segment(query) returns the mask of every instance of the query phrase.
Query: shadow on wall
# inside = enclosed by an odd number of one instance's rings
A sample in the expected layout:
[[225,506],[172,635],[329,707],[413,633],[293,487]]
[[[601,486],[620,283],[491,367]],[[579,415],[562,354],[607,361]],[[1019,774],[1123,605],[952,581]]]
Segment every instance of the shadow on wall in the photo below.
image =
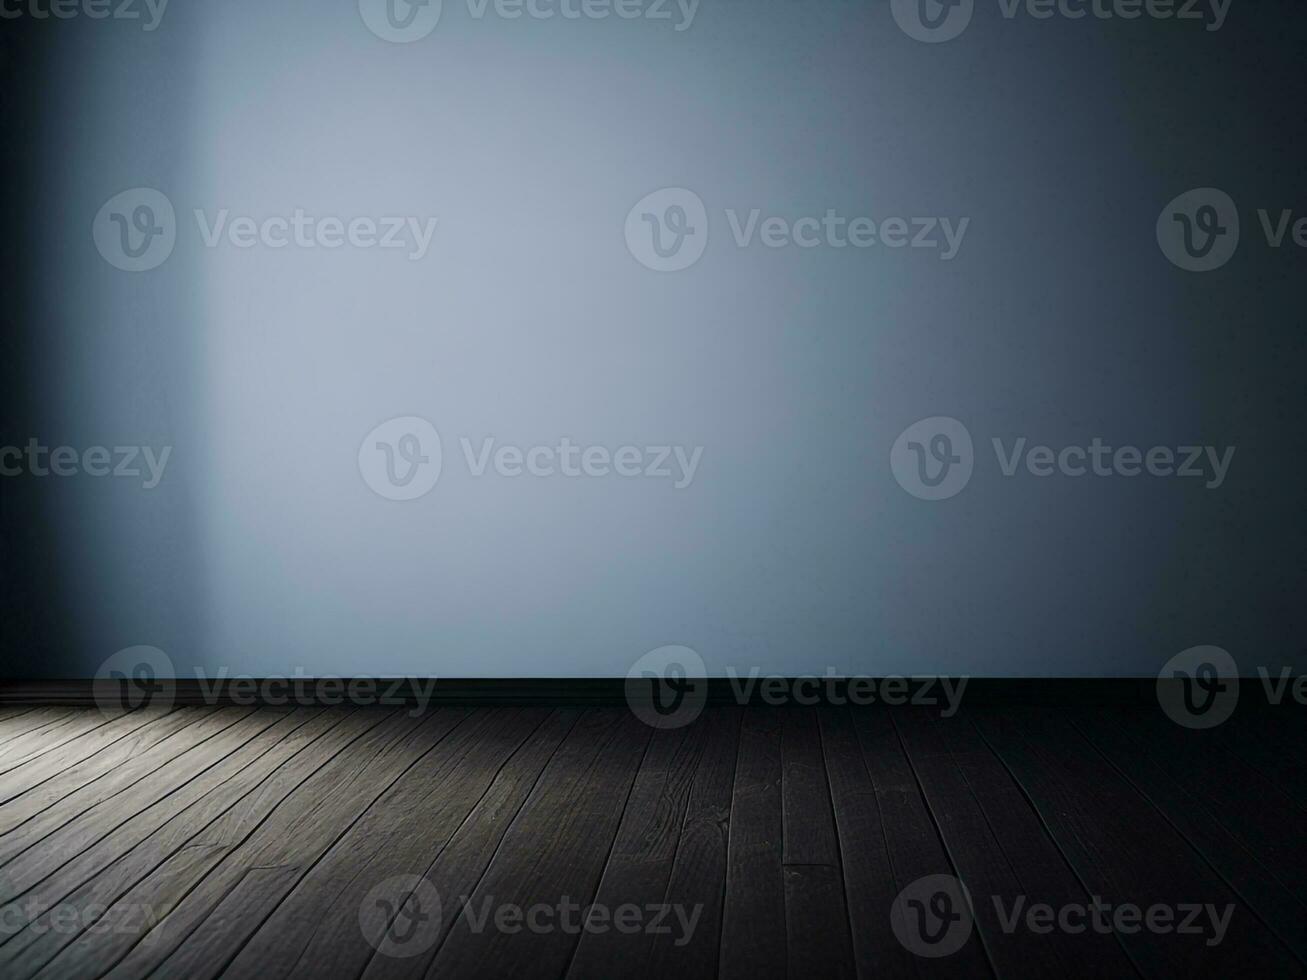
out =
[[3,228],[4,286],[0,445],[20,449],[23,476],[0,480],[0,521],[5,539],[0,581],[4,594],[0,673],[19,678],[89,676],[112,651],[152,636],[157,644],[185,650],[199,636],[204,588],[194,489],[179,471],[142,494],[151,477],[142,450],[196,443],[199,336],[193,328],[196,272],[185,255],[173,256],[172,276],[165,280],[126,276],[102,262],[89,233],[95,212],[110,194],[144,182],[169,187],[192,167],[193,140],[175,123],[188,117],[194,102],[193,44],[186,17],[175,18],[166,31],[146,32],[136,23],[82,17],[69,20],[8,18],[0,35],[0,110],[3,114]]

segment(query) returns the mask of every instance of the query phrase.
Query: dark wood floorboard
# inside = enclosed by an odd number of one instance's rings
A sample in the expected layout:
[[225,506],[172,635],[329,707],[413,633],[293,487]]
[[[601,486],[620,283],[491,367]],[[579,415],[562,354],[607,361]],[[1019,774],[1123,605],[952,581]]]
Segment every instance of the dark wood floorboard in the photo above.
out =
[[[1243,705],[1225,724],[1213,729],[1193,732],[1190,743],[1211,746],[1221,760],[1235,758],[1275,782],[1282,792],[1294,800],[1298,807],[1307,812],[1307,724],[1303,723],[1307,709],[1297,707],[1278,710]],[[1249,693],[1241,696],[1245,700],[1256,696]]]
[[1302,976],[1302,967],[1289,950],[1245,904],[1155,806],[1101,756],[1064,716],[1048,710],[1023,711],[977,711],[982,733],[1012,771],[1089,892],[1112,904],[1194,906],[1212,909],[1229,923],[1221,939],[1213,944],[1176,932],[1153,936],[1142,932],[1122,933],[1122,945],[1144,974],[1152,976],[1227,977],[1244,973],[1272,976]]
[[[904,750],[889,711],[860,710],[852,712],[863,760],[870,777],[880,812],[894,880],[896,894],[921,878],[941,875],[959,877],[959,872],[949,859],[947,850]],[[913,961],[919,975],[973,977],[992,975],[992,969],[976,930],[972,930],[962,946],[948,957]],[[880,914],[889,917],[891,909],[887,906]]]
[[[1037,811],[1032,808],[1000,759],[995,756],[967,716],[944,719],[917,710],[894,714],[896,724],[914,753],[930,745],[938,752],[947,752],[979,809],[970,816],[971,828],[956,820],[939,821],[964,881],[971,881],[966,866],[970,861],[963,836],[988,832],[1003,854],[1026,904],[1043,903],[1055,908],[1083,905],[1092,899],[1053,839],[1046,835]],[[1111,935],[1087,930],[1075,933],[1056,931],[1043,938],[1050,948],[1049,953],[1027,948],[1025,956],[1042,963],[1050,956],[1067,974],[1078,977],[1124,978],[1137,973],[1118,941]],[[979,918],[982,935],[988,927],[994,949],[1000,946],[1000,938],[993,933],[994,919],[987,914]],[[1000,955],[1010,959],[1016,952],[1009,947]],[[999,973],[1007,976],[1008,965],[1002,964]],[[993,892],[986,904],[993,910]]]
[[[191,976],[217,960],[222,963],[259,928],[262,920],[385,790],[468,715],[464,709],[440,709],[418,719],[396,710],[351,743],[268,811],[264,798],[254,799],[259,812],[229,811],[145,882],[154,888],[134,900],[167,910],[155,927],[137,939],[106,975],[117,978]],[[206,857],[196,864],[187,852],[204,852]],[[239,898],[223,903],[234,889],[239,889]],[[88,957],[97,954],[92,948],[81,951]]]
[[162,718],[171,712],[156,709],[125,713],[103,725],[86,732],[45,753],[14,765],[0,764],[0,804],[5,802],[93,757],[103,749]]
[[118,830],[130,833],[131,851],[88,881],[75,897],[83,902],[109,905],[102,917],[109,943],[99,944],[98,937],[83,929],[75,936],[39,937],[37,952],[24,954],[46,963],[45,975],[87,973],[108,968],[164,916],[191,879],[187,874],[208,871],[227,851],[219,837],[255,823],[345,745],[377,724],[381,716],[353,714],[322,717],[331,726],[326,735],[313,741],[307,753],[296,757],[294,766],[283,765],[267,780],[267,764],[276,765],[286,749],[296,749],[296,736],[314,726],[316,718],[297,728],[294,715],[280,718],[166,800],[164,807],[153,807]]
[[[395,894],[374,890],[404,875],[422,875],[460,826],[512,754],[539,728],[548,713],[545,709],[480,709],[458,726],[386,791],[297,885],[232,961],[232,972],[267,977],[316,976],[322,963],[331,963],[341,972],[356,977],[364,971],[373,951],[359,926],[359,908],[370,898],[374,908],[388,897],[397,910],[408,897],[398,880]],[[212,975],[217,970],[201,969],[198,975]]]
[[[674,977],[695,980],[717,976],[729,843],[732,795],[743,711],[729,706],[705,713],[700,722],[704,727],[704,743],[692,783],[662,906],[677,920],[649,933],[645,975],[653,978]],[[694,929],[681,928],[681,922],[694,920]]]
[[855,971],[860,980],[908,978],[917,975],[914,956],[895,939],[891,929],[889,910],[897,892],[876,789],[865,764],[851,714],[847,708],[826,706],[818,710],[833,811],[841,849],[842,871],[849,914]]
[[731,819],[727,858],[725,899],[719,955],[719,977],[759,979],[785,976],[788,965],[784,875],[782,858],[783,824],[781,788],[783,769],[781,742],[784,712],[770,708],[746,710],[739,736],[739,746],[731,805]]
[[1000,976],[1044,976],[1057,973],[1088,977],[1117,978],[1134,975],[1136,970],[1115,938],[1089,930],[1075,933],[1053,931],[1036,947],[1004,926],[995,898],[1009,907],[1018,895],[1026,906],[1042,903],[1055,908],[1086,905],[1091,898],[1053,841],[1044,834],[1037,813],[1030,808],[1017,785],[965,716],[946,719],[911,708],[893,715],[960,876],[977,895],[976,924]]
[[[303,709],[289,713],[268,709],[263,713],[267,726],[169,796],[133,816],[100,841],[65,864],[22,896],[37,909],[74,910],[80,928],[51,929],[52,912],[16,917],[25,927],[0,945],[0,963],[21,974],[35,971],[96,922],[95,910],[113,910],[118,899],[168,857],[184,847],[222,811],[230,807],[282,761],[321,732],[339,723],[343,716]],[[138,933],[148,927],[143,904],[112,912],[112,916],[130,916]],[[252,726],[242,733],[255,732]]]
[[[581,713],[573,709],[555,710],[525,743],[504,763],[487,790],[449,840],[425,869],[419,862],[410,870],[430,882],[437,896],[436,909],[421,907],[415,911],[433,920],[428,930],[403,957],[390,956],[375,948],[364,974],[365,978],[424,978],[434,957],[462,909],[462,896],[471,895],[499,848],[506,833],[537,786],[544,771],[575,726]],[[389,896],[392,927],[402,905],[412,893],[400,891]],[[387,895],[374,896],[372,907],[360,910],[360,914],[370,916],[376,910],[376,900],[386,901]]]
[[[587,919],[580,911],[592,903],[613,846],[622,814],[652,732],[626,711],[600,708],[583,716],[549,766],[507,833],[428,970],[428,977],[497,977],[529,974],[563,976],[579,937],[578,926]],[[500,906],[509,909],[504,928],[495,929],[493,915]],[[534,909],[537,932],[524,917]]]
[[[1285,837],[1285,817],[1295,809],[1272,784],[1258,787],[1262,792],[1242,796],[1239,791],[1251,780],[1263,781],[1260,774],[1240,766],[1212,767],[1211,758],[1194,739],[1178,738],[1137,714],[1113,710],[1071,713],[1072,722],[1136,790],[1154,806],[1301,961],[1307,962],[1307,906],[1301,889],[1302,837]],[[1248,806],[1249,799],[1260,800],[1259,806]],[[1232,769],[1237,770],[1232,780],[1226,780]]]
[[[0,834],[7,833],[23,822],[94,783],[100,784],[84,793],[84,797],[100,799],[124,785],[125,778],[135,771],[146,774],[148,765],[160,766],[170,759],[171,745],[160,745],[176,733],[212,713],[212,709],[181,709],[156,717],[147,716],[147,723],[123,737],[101,748],[80,762],[53,774],[42,773],[44,779],[0,794],[3,819],[0,823]],[[132,769],[129,763],[139,757],[142,763]]]
[[[703,748],[707,726],[702,718],[688,727],[654,731],[629,795],[594,901],[606,909],[634,903],[642,912],[650,905],[661,903],[666,892],[696,770]],[[603,980],[618,975],[641,975],[647,963],[630,963],[629,937],[610,924],[602,930],[596,921],[592,930],[581,932],[566,975],[574,980]]]
[[[436,978],[795,977],[1286,977],[1307,975],[1306,723],[1303,712],[1240,710],[1225,726],[1193,733],[1147,708],[1066,709],[968,706],[952,718],[924,708],[711,707],[684,729],[651,730],[622,708],[363,708],[183,707],[118,714],[64,707],[0,707],[0,976],[17,978]],[[1221,935],[1132,927],[1074,929],[1072,914],[1094,905],[1181,910],[1204,904],[1225,917]],[[968,906],[941,905],[920,881],[955,881]],[[955,952],[933,957],[936,926],[959,939]]]
[[135,816],[184,787],[206,769],[218,764],[273,719],[256,717],[251,708],[234,708],[218,710],[200,732],[193,733],[204,739],[123,790],[99,800],[82,799],[71,805],[61,804],[24,823],[0,839],[0,864],[12,886],[25,890]]
[[833,980],[854,977],[850,928],[843,880],[841,854],[837,836],[816,710],[800,707],[785,711],[782,726],[782,860],[785,896],[786,948],[789,975],[798,975],[808,969]]

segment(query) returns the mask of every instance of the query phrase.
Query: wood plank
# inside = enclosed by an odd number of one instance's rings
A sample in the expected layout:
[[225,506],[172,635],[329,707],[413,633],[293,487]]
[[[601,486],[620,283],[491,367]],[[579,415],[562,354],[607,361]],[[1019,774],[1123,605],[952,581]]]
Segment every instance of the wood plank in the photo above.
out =
[[[142,812],[194,779],[206,768],[215,765],[275,720],[276,715],[271,713],[255,717],[252,708],[221,709],[212,720],[217,733],[125,790],[96,804],[50,832],[50,827],[58,818],[48,821],[39,817],[24,824],[0,840],[0,855],[17,854],[3,866],[9,886],[21,893],[32,886]],[[203,744],[203,752],[195,751]]]
[[[955,975],[1184,976],[1307,975],[1307,896],[1298,886],[1307,864],[1298,828],[1305,809],[1274,760],[1307,745],[1307,731],[1295,716],[1248,710],[1210,733],[1178,729],[1153,712],[971,708],[952,720],[912,709],[710,708],[688,729],[653,732],[619,710],[441,709],[424,719],[368,710],[197,708],[106,719],[39,709],[0,715],[0,728],[28,719],[17,745],[27,756],[0,779],[0,886],[6,929],[0,932],[0,976],[264,976],[302,980],[336,972],[368,978],[462,975],[673,976],[686,980],[735,973],[885,977]],[[1234,904],[1224,940],[1140,933],[1044,933],[998,921],[994,897],[1059,908],[1074,904]],[[901,888],[927,874],[956,874],[976,901],[976,928],[964,949],[940,960],[918,959],[895,939],[888,914]],[[358,923],[377,885],[421,874],[442,898],[418,956],[397,958],[375,951]],[[697,916],[685,944],[674,921],[671,934],[584,932],[584,905],[678,907]],[[576,929],[510,933],[469,920],[506,906],[557,905],[570,899]],[[391,915],[409,899],[409,880],[382,894]],[[55,916],[73,913],[75,927],[53,928]]]
[[94,755],[30,789],[0,806],[0,836],[58,804],[63,803],[58,815],[66,821],[90,806],[125,788],[136,774],[140,778],[158,768],[185,749],[185,741],[173,736],[211,714],[215,709],[178,709],[98,752]]
[[[471,895],[500,847],[504,837],[539,783],[546,768],[583,714],[579,709],[556,709],[543,724],[513,755],[496,775],[489,789],[422,875],[444,899],[434,911],[438,921],[427,949],[410,949],[411,954],[399,959],[379,952],[373,953],[363,976],[367,978],[423,978],[461,909],[459,897]],[[409,893],[402,891],[388,895],[392,908],[400,908],[409,898]]]
[[739,707],[710,707],[701,715],[705,744],[698,761],[663,902],[665,906],[682,910],[686,919],[697,916],[693,930],[681,929],[653,934],[646,956],[649,977],[677,977],[683,980],[705,980],[717,976],[722,918],[725,898],[731,804],[743,711]]
[[[1168,742],[1185,746],[1189,755],[1203,754],[1222,760],[1213,770],[1229,778],[1244,773],[1254,783],[1275,785],[1277,799],[1292,799],[1292,806],[1284,813],[1295,812],[1299,821],[1307,817],[1307,711],[1297,706],[1272,707],[1254,704],[1240,706],[1231,718],[1214,729],[1192,730],[1170,725]],[[1140,713],[1140,722],[1150,713]]]
[[[49,899],[74,908],[105,907],[114,915],[125,919],[132,909],[147,909],[155,915],[147,896],[136,900],[126,896],[169,858],[212,855],[214,847],[197,848],[194,839],[221,817],[244,805],[246,813],[266,812],[353,741],[378,724],[384,715],[343,710],[326,712],[302,709],[280,713],[283,718],[201,775],[118,830],[100,846],[64,868],[55,881],[64,885],[80,879],[82,885],[64,899],[59,890],[48,894]],[[76,935],[51,938],[48,934],[35,937],[40,947],[25,953],[23,963],[44,964],[72,940],[88,941]],[[111,850],[126,853],[108,865],[96,859]],[[250,801],[258,793],[268,809],[264,811]],[[0,946],[0,956],[8,949]]]
[[[300,708],[286,714],[198,779],[167,799],[170,806],[162,822],[155,813],[142,814],[138,822],[150,815],[153,832],[141,840],[139,827],[121,828],[99,848],[64,867],[60,873],[27,896],[44,908],[62,907],[76,910],[82,922],[96,921],[90,909],[107,909],[170,857],[192,844],[193,838],[257,790],[265,790],[262,799],[268,809],[349,744],[378,723],[381,717],[345,710],[334,711]],[[0,964],[16,975],[31,975],[81,933],[27,928],[0,947]],[[92,860],[104,852],[117,853],[122,856],[108,864]],[[154,908],[143,900],[130,905],[154,915]],[[127,915],[121,907],[114,915]]]
[[[1007,910],[1043,903],[1062,908],[1068,900],[1084,906],[1091,898],[1078,885],[1048,839],[1022,796],[1011,793],[1001,802],[989,795],[989,809],[982,805],[954,756],[953,745],[974,752],[983,748],[969,722],[955,717],[945,721],[926,709],[897,708],[891,716],[950,857],[972,898],[976,925],[999,976],[1039,978],[1067,974],[1116,980],[1135,971],[1113,940],[1091,932],[1074,935],[1057,929],[1033,942],[1029,933],[1004,928],[1000,908]],[[996,782],[1011,781],[993,767],[987,777]],[[1017,820],[1021,833],[1003,832]],[[1026,812],[1011,815],[1008,808]]]
[[876,791],[866,767],[851,716],[846,708],[825,707],[819,711],[818,717],[829,778],[833,812],[841,850],[842,870],[850,918],[855,969],[860,980],[916,977],[916,963],[911,953],[897,941],[891,929],[889,911],[897,893]]
[[1251,912],[1164,818],[1064,720],[1041,711],[976,709],[975,717],[985,738],[1015,776],[1088,892],[1114,907],[1124,904],[1144,909],[1159,905],[1174,909],[1196,903],[1222,912],[1230,908],[1228,928],[1219,942],[1206,917],[1199,922],[1207,931],[1200,935],[1117,931],[1122,945],[1145,975],[1215,977],[1239,975],[1304,975],[1293,955]]
[[[156,973],[162,977],[187,977],[179,963],[202,965],[205,976],[216,976],[233,957],[232,937],[248,934],[251,926],[264,921],[301,879],[303,870],[298,864],[270,867],[250,867],[219,900],[202,924],[189,935],[184,945]],[[324,964],[319,976],[346,976],[344,972],[335,972],[330,964]],[[263,977],[262,972],[247,973],[232,972],[232,976]]]
[[[1193,759],[1157,737],[1152,725],[1133,712],[1079,710],[1068,714],[1073,725],[1174,827],[1275,934],[1303,961],[1307,963],[1307,907],[1300,890],[1301,879],[1285,873],[1290,866],[1276,860],[1277,846],[1266,848],[1267,833],[1281,835],[1270,844],[1301,841],[1301,834],[1284,823],[1285,808],[1265,805],[1266,797],[1245,796],[1241,805],[1226,796],[1231,787],[1213,793],[1212,784],[1222,782],[1221,773],[1213,771],[1210,754]],[[1259,806],[1247,807],[1247,799],[1259,799]],[[1192,748],[1202,751],[1195,740]]]
[[74,709],[70,714],[47,725],[12,739],[0,749],[0,776],[27,762],[36,759],[85,734],[108,724],[118,716],[107,715],[95,709]]
[[[655,730],[631,790],[595,899],[602,908],[612,910],[624,905],[634,905],[643,911],[663,903],[684,819],[697,761],[703,747],[706,728],[702,715],[693,724],[675,729]],[[647,964],[632,961],[632,950],[648,945],[613,927],[581,933],[566,974],[569,978],[603,980],[619,975],[638,976]],[[669,924],[675,923],[675,915],[668,915]]]
[[[58,801],[58,806],[31,811],[28,799],[20,799],[0,809],[0,864],[4,863],[95,806],[105,803],[152,774],[159,772],[175,759],[220,734],[241,720],[248,712],[241,709],[219,709],[196,717],[192,724],[185,726],[153,747],[149,753],[137,756],[113,769],[103,777],[68,794]],[[172,770],[176,775],[187,775],[182,770]]]
[[26,734],[47,729],[70,720],[77,710],[70,707],[51,706],[39,707],[8,720],[0,728],[0,758],[5,758],[8,745]]
[[[415,766],[396,781],[296,886],[233,960],[233,951],[200,967],[198,976],[212,976],[223,963],[232,960],[225,969],[232,974],[277,978],[289,976],[314,978],[326,972],[352,976],[361,974],[374,951],[359,926],[360,907],[377,887],[400,876],[425,873],[510,758],[547,718],[547,709],[482,709],[475,711]],[[396,909],[408,896],[397,896]]]
[[1283,793],[1293,799],[1300,812],[1307,813],[1307,709],[1295,704],[1275,706],[1247,702],[1264,695],[1259,681],[1256,693],[1250,690],[1242,694],[1239,706],[1231,718],[1215,729],[1189,732],[1193,742],[1213,745],[1218,752],[1240,760],[1276,784]]
[[[968,718],[960,716],[952,719],[925,717],[944,739],[958,769],[981,808],[985,820],[1026,893],[1057,909],[1090,899],[1089,894],[1042,823],[1040,817],[1004,765]],[[1137,970],[1115,937],[1088,930],[1083,933],[1062,938],[1062,942],[1075,949],[1073,974],[1103,974],[1112,978],[1132,976]]]
[[[507,833],[485,873],[439,949],[427,976],[493,977],[534,974],[562,976],[578,938],[580,911],[594,896],[636,772],[653,731],[627,712],[615,709],[598,709],[587,712],[571,733]],[[537,906],[547,907],[551,925],[538,932],[497,928],[495,915],[503,908],[529,910]]]
[[[890,717],[890,709],[875,706],[850,709],[865,765],[875,791],[893,874],[896,894],[924,878],[940,875],[956,878],[959,872],[949,859]],[[928,958],[917,963],[918,970],[928,970],[932,976],[972,977],[989,975],[993,972],[977,931],[973,929],[961,947],[947,956]],[[892,908],[886,908],[881,914],[888,918]]]
[[198,929],[225,929],[226,947],[233,955],[263,922],[255,916],[218,922],[207,921],[224,896],[255,868],[298,867],[298,875],[260,877],[258,885],[283,889],[266,899],[274,903],[359,819],[383,792],[467,716],[465,709],[441,708],[417,717],[406,711],[382,712],[385,718],[305,780],[269,812],[263,806],[268,787],[257,789],[194,838],[182,852],[170,858],[116,904],[142,902],[163,913],[157,925],[147,933],[131,937],[110,931],[96,941],[71,943],[49,966],[74,971],[114,964],[105,975],[113,978],[143,977],[157,970],[160,976],[190,976],[202,967],[187,940]]
[[123,713],[105,725],[76,737],[55,750],[19,764],[0,775],[0,807],[26,792],[86,761],[107,748],[147,726],[166,718],[172,709],[153,708],[140,711]]
[[812,975],[834,978],[852,977],[855,973],[848,913],[845,899],[841,858],[816,714],[810,707],[789,707],[782,712],[782,808],[783,821],[782,860],[784,879],[788,972],[791,976]]
[[731,803],[731,824],[718,975],[727,978],[737,977],[755,979],[785,976],[787,960],[784,880],[781,853],[783,830],[781,791],[782,768],[780,715],[775,708],[753,708],[746,710],[740,731],[737,763]]

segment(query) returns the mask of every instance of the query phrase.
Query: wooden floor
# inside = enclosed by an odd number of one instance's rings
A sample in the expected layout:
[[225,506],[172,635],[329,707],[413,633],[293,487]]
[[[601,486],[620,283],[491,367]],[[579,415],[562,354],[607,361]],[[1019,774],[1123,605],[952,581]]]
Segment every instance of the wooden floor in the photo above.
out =
[[[439,708],[415,715],[403,709],[185,707],[108,717],[89,708],[0,708],[0,977],[85,977],[627,977],[1171,977],[1302,976],[1307,959],[1306,728],[1293,717],[1239,717],[1210,732],[1183,731],[1153,709],[973,709],[948,720],[918,709],[712,707],[685,729],[654,731],[620,708]],[[1120,929],[1085,927],[1094,896]],[[946,877],[960,879],[975,912],[950,904]]]

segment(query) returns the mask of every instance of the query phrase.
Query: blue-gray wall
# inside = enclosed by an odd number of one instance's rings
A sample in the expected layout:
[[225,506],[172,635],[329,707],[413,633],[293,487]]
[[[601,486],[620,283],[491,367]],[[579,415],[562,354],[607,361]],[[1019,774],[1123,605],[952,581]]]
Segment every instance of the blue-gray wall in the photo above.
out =
[[[978,0],[968,29],[939,45],[909,38],[884,2],[703,0],[685,31],[672,20],[479,18],[452,0],[427,38],[394,45],[369,32],[354,2],[172,2],[156,31],[108,19],[19,24],[29,60],[20,153],[10,146],[10,259],[22,272],[9,301],[11,401],[4,444],[173,446],[162,482],[21,476],[0,480],[9,550],[6,672],[13,676],[85,676],[117,648],[148,643],[166,650],[181,672],[555,676],[620,675],[645,650],[675,642],[696,648],[712,671],[1147,676],[1181,648],[1208,643],[1226,647],[1244,667],[1306,663],[1303,250],[1267,246],[1255,209],[1305,211],[1301,58],[1307,18],[1296,4],[1235,2],[1219,31],[1183,21],[1003,18],[998,0]],[[205,246],[193,210],[265,218],[302,209],[315,216],[437,218],[430,250],[415,262],[402,250]],[[695,479],[472,476],[459,438],[508,443],[703,447]],[[992,438],[1049,444],[1237,447],[1223,484],[1167,477],[1003,476]],[[736,247],[726,213],[970,219],[956,257],[918,248]],[[1177,269],[1160,250],[1154,228],[1167,201],[1198,187],[1220,187],[1238,204],[1243,237],[1231,262],[1210,274]],[[177,247],[152,271],[120,272],[97,253],[91,224],[107,199],[136,186],[160,190],[177,210]],[[360,475],[359,446],[376,425],[400,415],[429,419],[443,440],[440,481],[416,501],[384,500]],[[904,491],[889,464],[896,437],[914,421],[937,415],[961,420],[975,442],[974,474],[960,494],[934,502]],[[691,189],[706,205],[708,248],[684,271],[650,271],[628,249],[623,226],[637,200],[667,186]]]

